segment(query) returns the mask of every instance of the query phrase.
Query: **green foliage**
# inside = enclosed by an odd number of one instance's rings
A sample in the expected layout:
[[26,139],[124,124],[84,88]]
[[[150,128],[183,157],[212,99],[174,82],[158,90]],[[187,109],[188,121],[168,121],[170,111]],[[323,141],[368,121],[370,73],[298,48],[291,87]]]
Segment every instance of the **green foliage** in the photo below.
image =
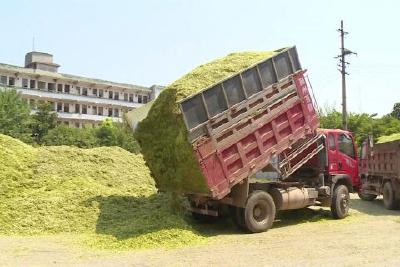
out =
[[116,147],[105,147],[89,149],[82,149],[64,146],[51,147],[45,146],[34,148],[8,136],[0,135],[0,234],[8,235],[12,234],[21,235],[60,233],[75,233],[80,234],[84,242],[91,246],[102,248],[136,248],[168,246],[177,246],[189,243],[201,242],[204,238],[187,223],[182,215],[173,213],[169,207],[170,195],[157,193],[153,180],[142,156],[133,154]]
[[391,113],[391,116],[400,120],[400,101],[399,103],[395,103],[393,107],[393,109]]
[[42,140],[44,136],[48,133],[49,130],[54,129],[57,125],[57,113],[53,111],[53,106],[49,103],[42,103],[38,105],[38,107],[37,112],[32,115],[32,122],[31,126],[32,130],[32,136],[37,144],[42,144]]
[[0,88],[0,133],[14,137],[19,138],[29,143],[30,135],[30,110],[28,105],[21,98],[17,91],[13,89]]
[[44,136],[43,140],[43,144],[51,146],[60,145],[76,146],[82,148],[92,148],[98,146],[98,141],[95,134],[95,129],[91,128],[71,128],[67,126],[63,125],[58,125],[57,127],[48,131],[47,135]]
[[123,123],[115,123],[108,117],[95,131],[96,136],[98,145],[103,146],[118,146],[123,148],[133,153],[140,153],[140,148],[135,138],[134,139],[134,134],[132,129],[127,122],[124,117]]
[[177,102],[197,92],[210,86],[215,83],[236,73],[241,70],[262,60],[272,56],[275,52],[244,52],[242,53],[235,53],[200,66],[196,68],[164,89],[157,99],[153,103],[147,116],[144,120],[140,122],[136,130],[135,135],[140,144],[142,152],[155,180],[158,187],[164,190],[176,192],[183,192],[208,193],[208,188],[205,180],[191,146],[187,140],[187,131],[179,108]]
[[99,145],[104,146],[113,146],[117,144],[117,132],[118,130],[116,126],[110,118],[108,118],[102,122],[101,126],[97,129],[95,133],[98,140]]
[[[373,135],[376,140],[379,136],[389,135],[400,132],[400,121],[392,116],[386,115],[380,118],[376,118],[376,114],[371,114],[363,113],[359,114],[355,113],[348,113],[348,125],[349,131],[353,132],[355,135],[356,142],[360,145],[362,141],[369,135]],[[320,112],[321,116],[320,117],[321,127],[329,129],[341,128],[341,119],[342,114],[333,108],[326,107],[325,109]]]

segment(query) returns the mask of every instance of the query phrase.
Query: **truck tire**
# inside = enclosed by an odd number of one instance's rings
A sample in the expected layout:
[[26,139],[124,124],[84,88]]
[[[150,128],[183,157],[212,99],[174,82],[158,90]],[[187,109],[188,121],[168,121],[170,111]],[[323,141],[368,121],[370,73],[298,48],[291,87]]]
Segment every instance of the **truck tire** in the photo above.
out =
[[363,193],[359,191],[358,194],[359,198],[365,201],[372,201],[376,199],[377,197],[377,195],[365,193]]
[[348,214],[349,206],[349,198],[350,200],[348,188],[344,185],[339,185],[335,187],[334,192],[332,197],[331,210],[332,216],[336,219],[341,219],[345,218]]
[[386,209],[391,210],[397,209],[399,205],[398,204],[395,193],[393,187],[392,183],[390,181],[386,181],[383,187],[383,202]]
[[272,198],[269,193],[262,191],[259,190],[255,191],[248,197],[245,209],[244,210],[244,220],[246,228],[249,232],[253,233],[257,233],[266,231],[272,227],[273,222],[275,218],[276,210],[275,204]]

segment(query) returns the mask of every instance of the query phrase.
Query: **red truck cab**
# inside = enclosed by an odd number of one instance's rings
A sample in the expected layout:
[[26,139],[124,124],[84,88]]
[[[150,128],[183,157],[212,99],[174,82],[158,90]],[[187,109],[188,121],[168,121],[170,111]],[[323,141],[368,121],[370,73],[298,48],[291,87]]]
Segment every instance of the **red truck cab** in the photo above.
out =
[[327,173],[331,176],[336,176],[341,175],[348,176],[352,186],[356,191],[360,185],[359,171],[357,151],[357,146],[354,140],[354,138],[351,132],[346,131],[338,129],[321,129],[322,133],[326,136],[326,147],[327,165],[326,163]]

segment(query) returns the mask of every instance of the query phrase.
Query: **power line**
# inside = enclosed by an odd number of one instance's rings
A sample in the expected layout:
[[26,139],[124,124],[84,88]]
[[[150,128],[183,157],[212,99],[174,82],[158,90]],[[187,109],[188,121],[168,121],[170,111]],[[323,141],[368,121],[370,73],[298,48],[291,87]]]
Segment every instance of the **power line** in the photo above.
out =
[[348,128],[347,112],[346,85],[346,75],[349,75],[346,71],[346,65],[349,65],[350,63],[345,61],[346,57],[347,56],[353,54],[358,54],[344,47],[344,36],[348,34],[348,32],[344,31],[343,20],[341,20],[341,25],[339,29],[337,30],[340,34],[341,42],[341,54],[335,57],[339,59],[339,61],[338,65],[339,69],[337,69],[341,72],[342,80],[342,128],[345,130],[349,129]]

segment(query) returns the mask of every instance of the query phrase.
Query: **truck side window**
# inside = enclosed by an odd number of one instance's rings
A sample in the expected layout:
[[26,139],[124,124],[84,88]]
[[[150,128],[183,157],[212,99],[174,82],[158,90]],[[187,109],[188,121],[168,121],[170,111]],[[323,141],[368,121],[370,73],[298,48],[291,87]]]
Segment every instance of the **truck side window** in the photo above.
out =
[[339,151],[353,158],[355,158],[355,155],[353,142],[351,138],[348,135],[344,134],[340,134],[338,138],[338,143]]
[[334,135],[330,133],[328,136],[328,144],[329,150],[335,150],[335,148]]

